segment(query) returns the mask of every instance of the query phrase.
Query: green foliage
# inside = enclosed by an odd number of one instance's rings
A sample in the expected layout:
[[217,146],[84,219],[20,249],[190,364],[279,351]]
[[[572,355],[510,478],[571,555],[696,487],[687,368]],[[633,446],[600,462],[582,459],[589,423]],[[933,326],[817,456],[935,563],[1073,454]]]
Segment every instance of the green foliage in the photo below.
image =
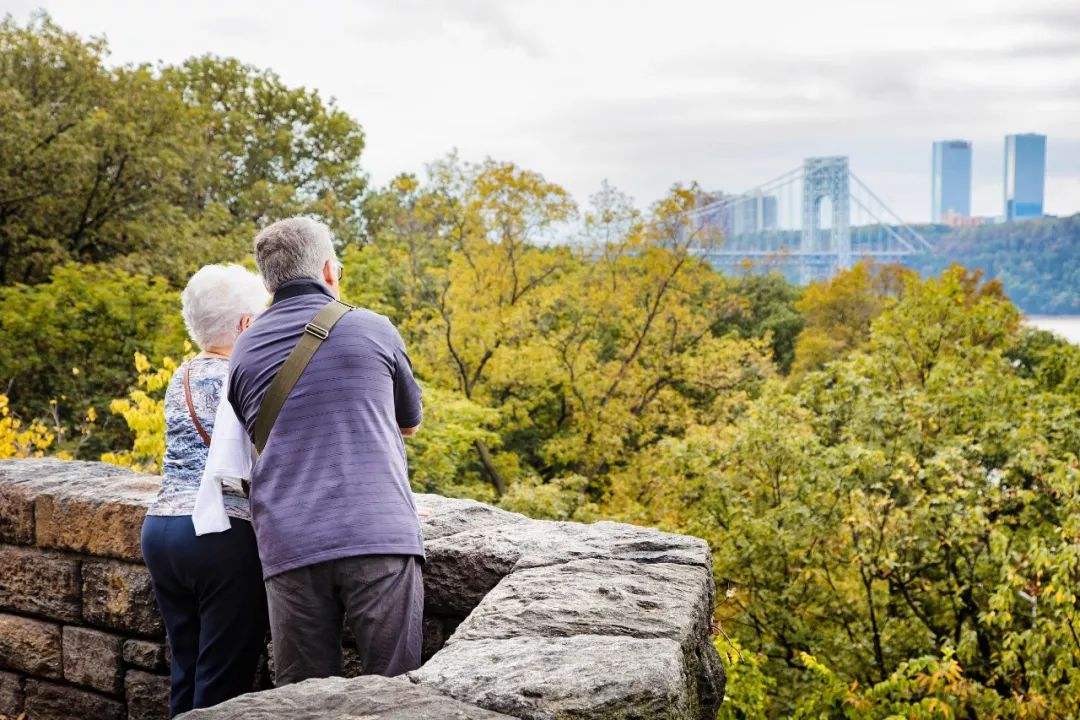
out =
[[106,45],[100,39],[86,42],[56,26],[46,15],[38,15],[25,27],[17,25],[10,16],[0,22],[0,284],[18,281],[37,282],[47,277],[52,266],[61,261],[99,262],[132,252],[148,251],[183,223],[184,214],[179,206],[189,174],[209,156],[189,113],[178,97],[167,91],[146,66],[105,68]]
[[474,449],[477,442],[484,442],[491,446],[498,446],[499,436],[493,429],[497,424],[499,412],[471,401],[455,391],[426,386],[424,390],[424,417],[423,430],[406,443],[410,469],[410,479],[415,492],[434,492],[453,497],[469,497],[489,501],[493,499],[489,486],[479,475]]
[[905,270],[897,266],[876,266],[864,261],[824,282],[810,285],[794,306],[804,319],[804,326],[795,341],[792,368],[797,375],[817,368],[862,345],[869,336],[871,323],[901,292]]
[[1080,214],[1061,218],[1047,218],[953,230],[938,225],[919,229],[938,245],[933,253],[908,260],[907,264],[927,275],[935,275],[950,265],[957,263],[999,280],[1012,301],[1027,314],[1080,314]]
[[358,124],[315,92],[287,87],[274,74],[217,57],[194,58],[177,67],[106,66],[107,44],[101,39],[84,40],[59,28],[46,14],[38,13],[23,27],[8,15],[0,24],[0,284],[44,281],[57,263],[112,261],[133,272],[164,275],[179,285],[202,263],[236,258],[245,253],[256,228],[270,219],[303,212],[326,218],[346,243],[357,237],[366,180],[358,165],[364,137]]
[[312,90],[287,87],[274,72],[251,67],[231,58],[201,56],[162,70],[163,83],[193,111],[214,161],[206,170],[202,192],[197,201],[202,207],[216,202],[227,208],[235,221],[252,230],[287,215],[310,214],[326,219],[343,243],[355,241],[362,222],[360,209],[367,182],[357,163],[364,147],[364,133],[354,119]]
[[712,329],[713,334],[723,335],[733,331],[745,339],[769,337],[771,341],[772,358],[782,372],[789,372],[795,357],[796,340],[807,322],[795,305],[802,294],[801,289],[789,282],[779,273],[763,274],[745,274],[731,279],[727,302]]
[[90,438],[79,437],[78,456],[95,458],[104,450],[127,445],[127,431],[109,420],[107,410],[110,400],[124,394],[137,377],[130,360],[139,352],[156,359],[168,354],[178,357],[184,338],[177,294],[161,279],[135,275],[104,265],[64,265],[54,268],[48,282],[33,286],[15,285],[0,288],[0,376],[14,411],[24,418],[46,418],[61,438],[76,441],[76,428],[90,407],[104,421],[99,431]]
[[1076,618],[1075,506],[1080,495],[1080,406],[1075,395],[1056,393],[1008,358],[1018,341],[1018,313],[993,286],[956,267],[934,281],[906,278],[899,300],[873,320],[864,345],[803,378],[794,393],[779,382],[770,383],[733,425],[706,429],[661,444],[615,485],[609,506],[630,519],[695,533],[711,540],[721,600],[718,616],[775,683],[767,716],[826,717],[1059,717],[1075,715],[1080,679],[1080,644],[1071,640]]

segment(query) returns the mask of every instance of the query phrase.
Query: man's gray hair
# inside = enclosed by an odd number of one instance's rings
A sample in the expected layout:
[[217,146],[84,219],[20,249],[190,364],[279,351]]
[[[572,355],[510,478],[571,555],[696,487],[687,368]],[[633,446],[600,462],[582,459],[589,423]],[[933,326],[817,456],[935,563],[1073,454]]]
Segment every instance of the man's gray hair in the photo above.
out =
[[267,290],[272,293],[284,283],[292,280],[308,278],[323,282],[322,271],[327,260],[337,262],[332,233],[327,225],[315,219],[303,215],[277,221],[260,231],[254,240],[254,255]]
[[239,333],[239,322],[244,315],[255,316],[265,309],[269,298],[261,280],[255,273],[237,265],[207,265],[198,270],[189,280],[181,296],[183,317],[190,337],[201,349],[232,347]]

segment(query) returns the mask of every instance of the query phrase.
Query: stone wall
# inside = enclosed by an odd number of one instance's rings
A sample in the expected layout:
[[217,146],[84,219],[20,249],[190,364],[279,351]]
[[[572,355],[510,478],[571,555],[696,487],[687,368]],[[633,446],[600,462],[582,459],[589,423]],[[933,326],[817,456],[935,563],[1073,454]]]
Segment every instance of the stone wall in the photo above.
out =
[[[679,720],[711,718],[723,696],[724,675],[709,636],[713,591],[708,547],[700,540],[617,523],[582,524],[534,520],[471,501],[419,494],[417,502],[432,512],[425,520],[425,663],[407,677],[314,680],[283,688],[249,694],[214,708],[186,714],[185,720],[214,720],[275,717],[318,720],[352,717],[392,720],[411,718],[649,718]],[[96,463],[24,460],[0,462],[0,716],[26,713],[28,720],[165,717],[166,663],[161,627],[139,551],[139,530],[145,509],[156,491],[157,479]],[[361,671],[353,661],[347,675]]]
[[28,719],[141,720],[167,718],[168,670],[162,623],[153,601],[148,574],[140,559],[139,533],[146,506],[156,491],[157,479],[100,464],[44,460],[0,461],[0,716],[17,717],[24,712]]

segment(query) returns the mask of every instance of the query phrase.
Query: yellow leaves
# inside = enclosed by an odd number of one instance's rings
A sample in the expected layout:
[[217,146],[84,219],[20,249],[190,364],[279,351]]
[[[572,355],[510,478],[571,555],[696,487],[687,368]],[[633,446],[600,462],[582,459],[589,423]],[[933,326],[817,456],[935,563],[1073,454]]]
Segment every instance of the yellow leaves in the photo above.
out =
[[5,395],[0,393],[0,458],[12,458],[41,457],[48,448],[53,445],[56,437],[44,424],[36,420],[24,426],[23,422],[12,414],[9,408],[9,398]]
[[[177,367],[177,363],[170,358],[164,358],[160,367],[154,368],[147,357],[140,353],[136,353],[134,359],[135,366],[138,372],[137,385],[126,397],[112,400],[109,405],[110,412],[121,416],[134,435],[133,447],[129,450],[105,453],[101,457],[101,461],[147,472],[158,472],[165,449],[164,399],[155,395],[166,387]],[[88,412],[88,420],[93,421]]]
[[143,374],[147,372],[150,369],[151,365],[146,355],[137,351],[134,356],[134,364],[138,373]]

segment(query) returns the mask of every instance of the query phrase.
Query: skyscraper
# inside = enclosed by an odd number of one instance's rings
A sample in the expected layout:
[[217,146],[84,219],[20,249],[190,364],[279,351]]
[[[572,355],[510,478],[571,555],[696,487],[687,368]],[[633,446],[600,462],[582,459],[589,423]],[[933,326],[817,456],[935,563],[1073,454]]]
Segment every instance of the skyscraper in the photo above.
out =
[[972,172],[972,148],[970,142],[962,140],[946,140],[933,142],[932,165],[932,222],[938,223],[943,222],[946,213],[952,213],[957,216],[966,217],[970,216]]
[[1004,186],[1004,216],[1007,221],[1041,217],[1043,213],[1045,182],[1046,135],[1028,133],[1007,135],[1005,141]]

